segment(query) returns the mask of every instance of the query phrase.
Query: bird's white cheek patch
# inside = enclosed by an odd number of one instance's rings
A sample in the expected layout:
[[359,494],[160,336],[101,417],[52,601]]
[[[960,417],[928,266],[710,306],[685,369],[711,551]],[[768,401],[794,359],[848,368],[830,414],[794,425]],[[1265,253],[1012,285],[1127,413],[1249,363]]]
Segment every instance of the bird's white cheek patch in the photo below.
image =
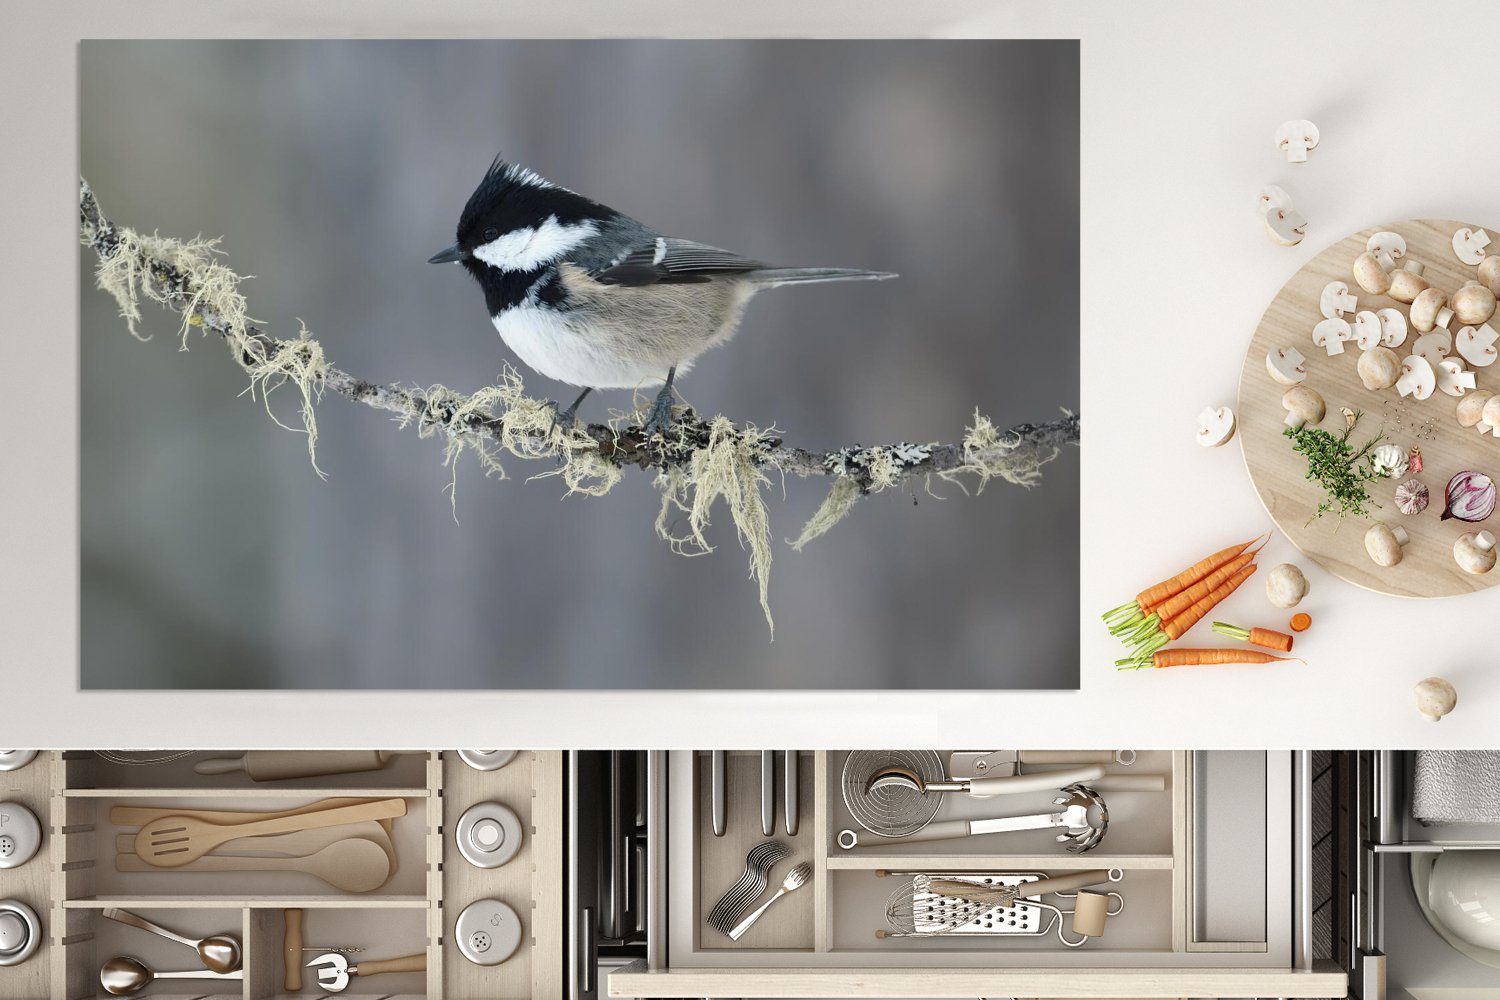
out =
[[508,272],[529,271],[553,262],[594,236],[599,231],[595,222],[587,221],[571,224],[560,223],[555,216],[549,216],[540,226],[523,228],[507,233],[488,243],[475,248],[473,252],[474,257],[502,271]]

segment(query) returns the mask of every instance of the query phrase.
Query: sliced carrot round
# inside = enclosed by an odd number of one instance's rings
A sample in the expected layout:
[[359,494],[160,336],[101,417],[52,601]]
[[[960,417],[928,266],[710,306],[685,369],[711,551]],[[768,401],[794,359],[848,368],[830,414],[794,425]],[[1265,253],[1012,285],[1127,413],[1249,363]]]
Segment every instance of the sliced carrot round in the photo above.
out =
[[1308,629],[1311,624],[1311,617],[1305,613],[1297,613],[1292,616],[1290,622],[1291,629],[1296,632],[1302,632]]

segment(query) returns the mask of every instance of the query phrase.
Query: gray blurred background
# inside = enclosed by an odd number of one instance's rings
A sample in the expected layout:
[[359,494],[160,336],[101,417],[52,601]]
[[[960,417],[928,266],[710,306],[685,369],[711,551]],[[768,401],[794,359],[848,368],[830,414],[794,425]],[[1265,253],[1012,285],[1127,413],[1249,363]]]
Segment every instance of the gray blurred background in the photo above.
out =
[[[457,267],[429,267],[424,258],[451,241],[460,209],[496,151],[661,230],[780,263],[897,270],[899,281],[783,289],[757,296],[735,341],[706,357],[678,386],[700,411],[778,427],[804,447],[959,439],[976,405],[1002,427],[1078,407],[1079,61],[1076,41],[85,42],[81,43],[81,169],[116,222],[172,236],[220,235],[257,319],[285,338],[304,320],[338,366],[366,379],[478,388],[512,359],[487,319],[480,289]],[[271,424],[218,341],[177,351],[174,318],[147,305],[144,345],[129,338],[111,300],[92,286],[93,253],[82,250],[82,687],[457,688],[1072,688],[1078,683],[1078,467],[1076,450],[1047,466],[1043,484],[1030,492],[998,482],[976,498],[938,483],[939,499],[890,493],[861,502],[850,517],[799,555],[785,545],[823,498],[827,483],[792,480],[771,494],[773,643],[726,512],[714,524],[715,555],[684,560],[652,533],[659,495],[638,470],[605,499],[562,498],[558,481],[522,482],[537,466],[511,459],[511,480],[487,482],[470,459],[459,467],[455,525],[439,445],[337,396],[319,407],[321,482],[309,468],[303,439]],[[570,401],[574,391],[522,369],[530,392]],[[591,396],[580,416],[598,421],[628,393]],[[276,403],[295,421],[290,391]]]

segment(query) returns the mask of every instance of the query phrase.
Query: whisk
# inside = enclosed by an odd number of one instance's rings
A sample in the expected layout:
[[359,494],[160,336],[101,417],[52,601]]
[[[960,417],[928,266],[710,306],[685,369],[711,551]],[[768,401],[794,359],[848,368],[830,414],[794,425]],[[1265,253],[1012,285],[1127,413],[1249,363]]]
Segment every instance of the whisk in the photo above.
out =
[[1120,869],[1098,869],[1023,882],[1014,876],[980,882],[967,877],[919,874],[893,892],[886,903],[886,919],[895,932],[877,930],[877,937],[950,934],[995,910],[1023,905],[1038,905],[1057,912],[1055,908],[1026,899],[1048,893],[1059,894],[1124,878]]

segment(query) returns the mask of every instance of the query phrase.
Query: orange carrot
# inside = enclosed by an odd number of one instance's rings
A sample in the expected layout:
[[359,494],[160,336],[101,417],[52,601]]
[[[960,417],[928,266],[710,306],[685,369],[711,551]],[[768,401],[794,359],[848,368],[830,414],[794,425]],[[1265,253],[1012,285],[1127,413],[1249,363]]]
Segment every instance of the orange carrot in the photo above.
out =
[[1245,628],[1217,621],[1212,624],[1212,630],[1217,633],[1255,645],[1284,652],[1291,652],[1294,636],[1274,630],[1259,627]]
[[1162,631],[1169,640],[1177,640],[1206,615],[1209,611],[1227,597],[1255,572],[1257,567],[1252,564],[1242,568],[1208,595],[1198,601],[1185,611],[1163,624]]
[[1174,596],[1208,576],[1216,569],[1243,553],[1257,541],[1268,536],[1263,535],[1244,543],[1226,548],[1200,561],[1182,572],[1139,593],[1136,599],[1141,609],[1148,612],[1169,598]]
[[1274,662],[1304,662],[1296,658],[1278,656],[1254,650],[1222,649],[1165,649],[1156,651],[1150,658],[1149,662],[1143,658],[1133,658],[1117,661],[1121,669],[1139,669],[1148,665],[1158,669],[1177,666],[1224,664],[1264,664]]
[[1304,613],[1298,613],[1293,615],[1290,621],[1290,628],[1295,632],[1300,632],[1305,631],[1310,627],[1312,620],[1308,614]]
[[1210,594],[1227,580],[1253,561],[1254,553],[1245,553],[1225,564],[1208,577],[1169,599],[1154,609],[1160,621],[1169,621],[1204,597]]

